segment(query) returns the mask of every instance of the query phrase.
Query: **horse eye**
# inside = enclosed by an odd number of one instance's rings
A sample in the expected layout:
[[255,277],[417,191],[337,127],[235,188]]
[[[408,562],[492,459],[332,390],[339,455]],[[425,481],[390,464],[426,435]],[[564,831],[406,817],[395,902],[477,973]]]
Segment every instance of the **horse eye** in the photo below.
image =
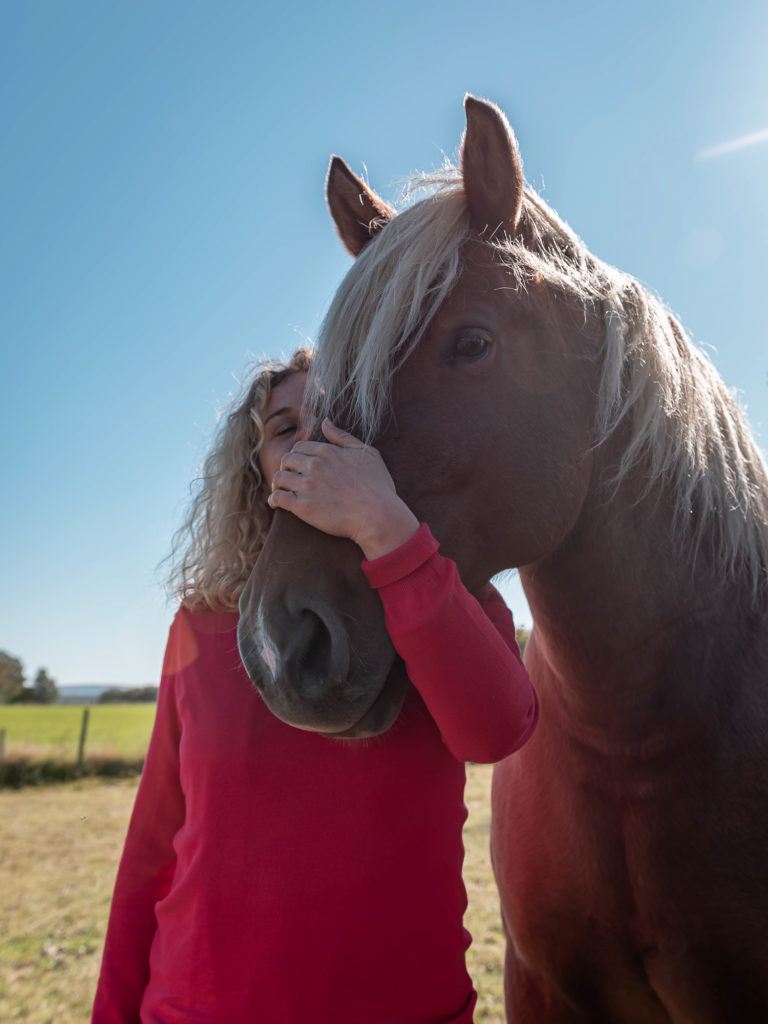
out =
[[490,343],[489,339],[479,334],[464,334],[457,339],[454,345],[453,355],[454,359],[471,361],[476,360],[484,356],[490,347]]

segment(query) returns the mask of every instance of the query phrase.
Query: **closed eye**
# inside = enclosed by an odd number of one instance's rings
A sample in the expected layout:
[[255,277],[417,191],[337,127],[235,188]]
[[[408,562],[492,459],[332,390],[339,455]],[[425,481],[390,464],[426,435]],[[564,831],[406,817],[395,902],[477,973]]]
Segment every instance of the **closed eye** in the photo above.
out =
[[276,437],[283,436],[294,433],[298,430],[298,422],[290,422],[281,425],[275,430],[274,435]]

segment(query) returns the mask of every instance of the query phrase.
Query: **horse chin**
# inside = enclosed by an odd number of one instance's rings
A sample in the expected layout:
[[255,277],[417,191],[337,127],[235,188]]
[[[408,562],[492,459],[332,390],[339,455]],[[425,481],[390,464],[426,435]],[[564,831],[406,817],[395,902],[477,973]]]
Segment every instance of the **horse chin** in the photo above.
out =
[[364,714],[352,727],[339,731],[318,730],[320,734],[332,739],[365,739],[378,736],[389,730],[396,720],[402,708],[408,683],[404,662],[397,656],[377,696]]
[[[383,734],[393,725],[401,710],[408,684],[408,679],[404,663],[401,658],[395,657],[389,670],[375,694],[353,723],[349,724],[350,709],[348,701],[342,700],[319,707],[294,698],[287,700],[283,689],[275,686],[273,677],[259,655],[242,654],[243,664],[248,675],[272,714],[287,725],[303,731],[312,732],[333,739],[367,739]],[[337,728],[334,719],[343,723]]]

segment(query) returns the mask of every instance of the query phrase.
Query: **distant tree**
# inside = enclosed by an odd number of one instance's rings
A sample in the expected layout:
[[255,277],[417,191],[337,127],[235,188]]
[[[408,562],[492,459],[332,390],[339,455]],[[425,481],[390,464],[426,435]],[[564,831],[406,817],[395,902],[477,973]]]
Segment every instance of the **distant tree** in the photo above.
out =
[[19,698],[23,692],[25,678],[21,661],[4,651],[0,651],[0,703],[10,703]]
[[28,704],[37,703],[34,691],[32,687],[24,686],[21,691],[14,696],[9,702],[12,704]]
[[523,627],[516,627],[516,638],[520,651],[522,657],[524,654],[526,645],[530,636],[530,630]]
[[123,688],[117,687],[112,687],[102,692],[97,699],[97,703],[121,702],[125,699],[124,695],[125,691]]
[[58,697],[58,689],[55,680],[49,676],[46,669],[40,668],[35,677],[32,689],[35,703],[52,703],[56,701]]

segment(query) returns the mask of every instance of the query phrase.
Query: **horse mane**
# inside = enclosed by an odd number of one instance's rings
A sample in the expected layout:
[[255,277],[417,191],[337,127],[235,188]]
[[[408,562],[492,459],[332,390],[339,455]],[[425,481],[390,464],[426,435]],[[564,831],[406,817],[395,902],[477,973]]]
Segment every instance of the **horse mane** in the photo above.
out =
[[[546,291],[575,300],[604,336],[594,447],[602,449],[622,425],[627,440],[620,459],[607,484],[611,494],[639,467],[647,481],[643,496],[662,485],[673,501],[675,527],[690,525],[694,556],[707,545],[725,579],[742,573],[755,598],[768,588],[768,471],[734,394],[726,387],[707,355],[693,344],[676,318],[639,281],[594,257],[579,238],[538,195],[526,187],[520,230],[516,236],[487,239],[523,296],[533,281],[547,285]],[[362,252],[342,281],[319,332],[308,409],[313,417],[343,415],[348,427],[369,443],[375,438],[388,409],[392,376],[417,346],[434,314],[457,282],[462,270],[461,248],[472,236],[460,169],[448,165],[436,173],[421,175],[410,183],[401,211]],[[426,198],[411,202],[422,191]]]

